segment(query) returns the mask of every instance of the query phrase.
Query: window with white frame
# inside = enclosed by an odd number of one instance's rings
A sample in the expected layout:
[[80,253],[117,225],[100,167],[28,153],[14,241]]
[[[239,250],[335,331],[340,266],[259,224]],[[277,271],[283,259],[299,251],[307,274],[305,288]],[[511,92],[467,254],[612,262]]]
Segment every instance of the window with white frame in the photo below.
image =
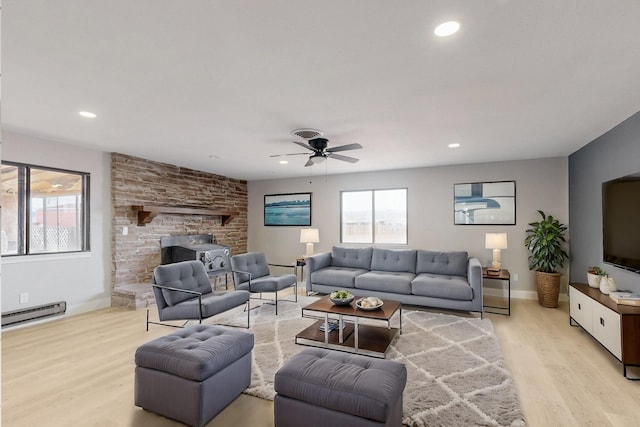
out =
[[407,188],[401,189],[346,191],[341,192],[341,243],[370,243],[393,244],[407,244]]
[[10,162],[2,162],[1,171],[2,210],[1,224],[2,244],[2,256],[89,251],[89,208],[88,203],[89,173],[77,172]]

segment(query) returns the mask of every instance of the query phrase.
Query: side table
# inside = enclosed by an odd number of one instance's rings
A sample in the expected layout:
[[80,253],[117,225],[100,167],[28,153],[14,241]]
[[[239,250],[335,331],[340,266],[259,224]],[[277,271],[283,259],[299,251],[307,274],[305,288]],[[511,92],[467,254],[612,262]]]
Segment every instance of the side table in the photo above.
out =
[[297,267],[301,267],[300,281],[304,281],[304,268],[306,264],[306,262],[304,258],[297,258],[296,261],[296,270],[297,268]]
[[482,269],[483,276],[483,280],[491,280],[502,281],[502,283],[507,282],[508,294],[507,302],[507,306],[499,306],[483,305],[483,307],[487,308],[498,309],[502,311],[491,311],[485,310],[485,312],[495,314],[505,315],[510,316],[510,303],[511,283],[509,270],[503,269],[498,273],[489,273],[486,267]]

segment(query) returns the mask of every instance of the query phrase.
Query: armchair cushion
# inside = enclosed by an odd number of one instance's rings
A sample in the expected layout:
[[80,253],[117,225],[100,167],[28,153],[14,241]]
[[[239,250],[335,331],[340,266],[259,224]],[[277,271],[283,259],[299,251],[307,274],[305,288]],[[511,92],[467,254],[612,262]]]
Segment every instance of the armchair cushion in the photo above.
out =
[[[212,292],[202,296],[202,319],[207,318],[226,311],[245,303],[249,298],[249,292],[240,290],[228,292]],[[199,319],[200,310],[197,297],[176,305],[165,307],[160,314],[160,320]]]
[[239,284],[235,289],[246,290],[254,293],[265,292],[275,292],[289,287],[295,284],[297,280],[296,276],[293,274],[285,274],[280,276],[265,276],[254,279],[251,280],[251,289],[249,289],[249,282],[244,282]]
[[[202,262],[195,260],[178,263],[162,265],[158,266],[154,271],[153,279],[156,284],[164,286],[198,292],[202,294],[212,293],[212,289],[210,281]],[[187,300],[192,299],[196,296],[192,293],[174,291],[166,289],[162,289],[163,296],[168,306],[173,306]]]
[[236,284],[236,289],[242,289],[237,286],[249,281],[249,278],[247,274],[242,274],[241,272],[251,273],[251,280],[253,281],[258,278],[269,275],[270,271],[265,254],[260,252],[252,252],[240,255],[236,255],[231,258],[231,264],[234,271],[234,281]]

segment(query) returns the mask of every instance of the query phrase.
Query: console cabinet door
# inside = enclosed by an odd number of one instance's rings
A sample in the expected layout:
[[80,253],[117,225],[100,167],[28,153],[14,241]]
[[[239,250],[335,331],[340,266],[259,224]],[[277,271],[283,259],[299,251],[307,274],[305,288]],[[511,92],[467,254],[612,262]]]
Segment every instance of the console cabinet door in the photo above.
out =
[[596,339],[612,353],[617,359],[622,360],[621,341],[621,323],[620,314],[617,313],[599,303],[593,302],[593,322],[592,326],[593,330],[592,335]]
[[592,305],[595,304],[591,298],[571,286],[569,289],[570,305],[570,316],[588,332],[593,335],[592,314]]

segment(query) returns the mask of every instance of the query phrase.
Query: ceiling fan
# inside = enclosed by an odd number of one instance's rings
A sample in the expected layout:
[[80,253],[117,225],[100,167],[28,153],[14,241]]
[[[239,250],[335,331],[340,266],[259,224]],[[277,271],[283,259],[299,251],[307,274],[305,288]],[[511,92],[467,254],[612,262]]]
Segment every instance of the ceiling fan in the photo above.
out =
[[[292,142],[313,152],[310,156],[305,166],[311,166],[322,162],[329,158],[344,161],[351,163],[357,163],[360,159],[335,153],[338,152],[364,148],[360,144],[356,143],[339,146],[331,148],[327,148],[329,140],[321,137],[316,137],[308,140],[308,144],[302,142],[294,141]],[[272,155],[269,157],[275,157],[299,155],[309,155],[308,151],[301,153],[293,153],[276,155]],[[317,131],[316,135],[321,134]],[[294,134],[299,134],[294,132]]]

